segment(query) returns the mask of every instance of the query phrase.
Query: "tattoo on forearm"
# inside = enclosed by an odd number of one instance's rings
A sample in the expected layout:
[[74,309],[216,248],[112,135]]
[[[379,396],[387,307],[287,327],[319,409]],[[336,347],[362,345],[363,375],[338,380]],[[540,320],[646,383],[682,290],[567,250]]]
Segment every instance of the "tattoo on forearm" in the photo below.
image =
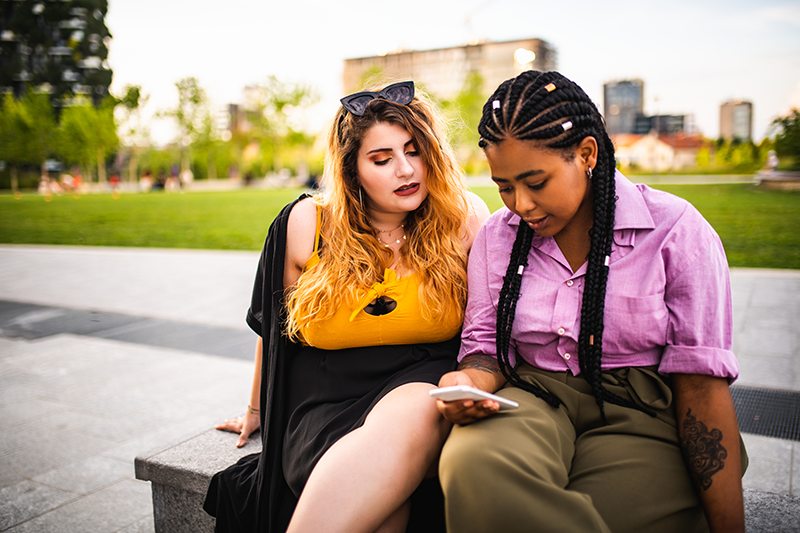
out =
[[501,372],[500,371],[498,364],[495,358],[483,355],[473,355],[463,360],[458,366],[458,370],[473,369],[492,374]]
[[705,424],[693,417],[689,408],[686,418],[683,423],[683,434],[681,440],[681,449],[687,461],[690,475],[699,492],[707,490],[712,486],[712,476],[724,468],[724,461],[727,457],[727,451],[722,445],[722,432],[718,429],[709,430]]

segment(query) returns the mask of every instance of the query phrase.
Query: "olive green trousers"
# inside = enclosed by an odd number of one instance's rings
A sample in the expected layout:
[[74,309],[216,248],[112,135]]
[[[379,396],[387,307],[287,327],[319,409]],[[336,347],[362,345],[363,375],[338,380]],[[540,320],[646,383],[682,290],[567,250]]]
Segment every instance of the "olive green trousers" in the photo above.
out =
[[520,403],[519,410],[505,411],[467,426],[455,426],[443,449],[440,464],[440,479],[445,494],[447,526],[450,533],[573,532],[708,532],[704,513],[681,455],[670,386],[654,367],[616,369],[602,373],[607,390],[656,412],[656,418],[637,410],[604,403],[607,425],[602,422],[600,411],[587,381],[570,373],[543,371],[522,363],[516,370],[523,380],[537,384],[559,397],[564,404],[554,409],[536,396],[511,385],[497,393]]

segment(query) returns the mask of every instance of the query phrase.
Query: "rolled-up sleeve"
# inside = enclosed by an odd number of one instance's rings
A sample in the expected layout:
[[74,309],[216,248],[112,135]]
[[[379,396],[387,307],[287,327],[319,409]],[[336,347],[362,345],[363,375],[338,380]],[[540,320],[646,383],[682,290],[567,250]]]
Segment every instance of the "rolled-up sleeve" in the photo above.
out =
[[706,221],[698,213],[696,217],[690,216],[691,224],[684,221],[685,231],[693,233],[689,240],[676,239],[675,244],[684,248],[667,258],[667,273],[665,299],[669,312],[666,346],[662,356],[659,371],[664,374],[678,373],[707,375],[725,378],[732,382],[739,376],[739,369],[735,354],[731,351],[733,321],[729,271],[723,247],[717,235]]

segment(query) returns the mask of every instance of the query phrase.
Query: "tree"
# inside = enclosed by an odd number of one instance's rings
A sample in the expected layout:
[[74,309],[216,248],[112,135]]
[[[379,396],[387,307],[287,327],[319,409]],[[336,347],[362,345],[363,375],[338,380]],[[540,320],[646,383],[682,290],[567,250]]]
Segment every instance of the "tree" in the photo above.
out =
[[775,149],[778,156],[781,157],[793,158],[793,168],[800,167],[800,112],[796,107],[786,116],[775,119],[772,124],[773,130],[778,130],[775,140]]
[[214,118],[210,113],[206,113],[202,120],[200,127],[197,131],[194,145],[199,153],[203,155],[207,166],[207,178],[214,181],[217,177],[216,166],[216,156],[220,141]]
[[62,112],[59,127],[57,131],[57,150],[66,163],[79,165],[83,168],[88,181],[91,181],[90,165],[96,154],[94,147],[93,117],[94,108],[85,101],[84,104],[66,107]]
[[90,166],[92,161],[96,158],[98,171],[98,182],[106,182],[105,163],[105,156],[118,145],[118,140],[113,112],[116,101],[112,98],[107,98],[97,110],[87,101],[83,101],[78,105],[74,105],[67,107],[63,110],[57,134],[58,140],[58,151],[68,163],[77,164],[87,170]]
[[288,154],[299,153],[299,158],[307,158],[307,152],[313,144],[313,138],[302,132],[302,125],[297,118],[297,111],[316,102],[319,97],[315,90],[307,85],[280,82],[275,76],[270,76],[265,83],[256,85],[248,88],[245,109],[250,128],[242,137],[245,144],[253,142],[258,144],[264,166],[279,170],[284,167]]
[[453,100],[444,100],[440,103],[445,113],[456,122],[456,128],[451,138],[451,142],[460,162],[473,172],[478,161],[483,162],[478,145],[477,129],[482,113],[482,109],[486,96],[483,92],[483,77],[477,72],[470,72],[465,79],[463,87]]
[[138,159],[143,147],[149,144],[149,130],[142,120],[141,111],[150,97],[142,94],[140,86],[132,85],[126,85],[124,89],[125,94],[117,100],[121,118],[119,130],[122,136],[123,141],[130,149],[130,156],[128,160],[128,181],[138,182]]
[[10,94],[6,94],[3,101],[0,128],[0,158],[8,162],[10,166],[11,180],[12,191],[18,191],[18,166],[22,165],[35,164],[40,166],[42,175],[46,173],[46,161],[52,150],[55,122],[48,95],[28,90],[22,100],[17,100]]
[[119,144],[119,139],[117,135],[117,126],[114,115],[114,109],[117,103],[116,99],[112,97],[105,98],[100,107],[94,109],[93,117],[95,130],[94,139],[97,156],[98,176],[98,181],[102,183],[106,182],[106,166],[105,164],[106,156],[114,150]]
[[161,113],[159,115],[173,118],[177,123],[179,131],[178,143],[181,148],[181,171],[189,170],[190,162],[190,146],[198,138],[198,133],[202,131],[204,119],[208,116],[208,100],[205,91],[199,84],[198,80],[192,76],[180,80],[175,84],[178,91],[178,106],[172,109]]

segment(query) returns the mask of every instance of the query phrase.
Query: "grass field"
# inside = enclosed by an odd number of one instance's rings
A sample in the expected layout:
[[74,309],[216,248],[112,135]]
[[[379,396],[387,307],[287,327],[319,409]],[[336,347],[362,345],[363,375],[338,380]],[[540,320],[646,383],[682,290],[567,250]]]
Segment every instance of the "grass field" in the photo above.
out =
[[[17,200],[10,196],[0,196],[0,243],[46,244],[256,250],[260,249],[270,223],[281,207],[299,195],[300,189],[281,190],[243,190],[223,192],[195,192],[187,194],[124,194],[115,200],[111,195],[53,196],[49,202],[39,196],[25,196]],[[699,209],[721,236],[731,266],[800,269],[800,192],[765,191],[748,184],[712,185],[661,185],[657,187],[687,199]],[[502,204],[494,186],[474,188],[494,212]]]

